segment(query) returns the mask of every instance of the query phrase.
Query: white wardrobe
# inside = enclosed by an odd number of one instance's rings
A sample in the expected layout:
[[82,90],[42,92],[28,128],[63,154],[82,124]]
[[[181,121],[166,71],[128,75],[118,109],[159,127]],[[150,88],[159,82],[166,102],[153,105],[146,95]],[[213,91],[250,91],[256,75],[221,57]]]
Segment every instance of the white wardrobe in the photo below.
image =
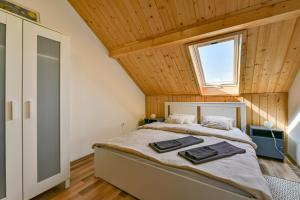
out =
[[0,10],[0,200],[16,200],[29,199],[39,194],[64,181],[68,184],[70,174],[69,157],[69,123],[68,78],[69,56],[69,45],[68,38],[59,33],[34,23],[25,20]]

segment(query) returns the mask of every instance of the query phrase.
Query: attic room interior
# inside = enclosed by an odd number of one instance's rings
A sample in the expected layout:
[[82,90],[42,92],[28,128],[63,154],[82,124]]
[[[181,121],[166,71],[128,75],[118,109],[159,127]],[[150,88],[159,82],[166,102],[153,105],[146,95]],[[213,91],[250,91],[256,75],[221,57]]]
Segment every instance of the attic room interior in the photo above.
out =
[[252,199],[267,200],[300,200],[300,0],[50,0],[0,0],[0,200],[200,200],[248,200]]

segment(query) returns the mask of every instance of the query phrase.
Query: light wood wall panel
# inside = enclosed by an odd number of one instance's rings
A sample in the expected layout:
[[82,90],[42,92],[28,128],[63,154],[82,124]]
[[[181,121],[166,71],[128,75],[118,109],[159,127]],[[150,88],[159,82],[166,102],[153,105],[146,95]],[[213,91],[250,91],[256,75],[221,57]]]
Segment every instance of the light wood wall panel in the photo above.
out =
[[175,95],[153,96],[146,96],[146,108],[145,113],[148,118],[153,112],[159,117],[164,117],[164,103],[167,102],[245,102],[246,105],[247,132],[249,135],[250,125],[263,125],[264,121],[268,120],[273,122],[274,127],[285,131],[285,152],[288,147],[287,133],[288,111],[288,93],[265,93],[263,94],[246,94],[239,96],[211,96],[187,95]]
[[247,107],[247,126],[254,125],[263,125],[264,121],[268,120],[273,122],[274,126],[280,129],[285,130],[287,125],[287,118],[288,106],[287,108],[288,94],[286,93],[267,93],[263,94],[245,94],[241,96],[236,97],[232,96],[205,96],[207,97],[196,95],[179,95],[157,96],[146,96],[146,116],[149,117],[151,113],[155,113],[158,117],[164,117],[164,103],[167,102],[245,102]]
[[274,127],[285,131],[285,152],[287,149],[288,144],[287,135],[288,107],[288,93],[265,93],[263,94],[245,94],[241,96],[236,97],[232,96],[211,96],[187,95],[174,95],[152,96],[146,96],[146,117],[150,117],[151,114],[154,113],[159,117],[164,117],[165,110],[164,109],[164,103],[167,102],[245,102],[246,105],[247,132],[249,135],[250,125],[263,125],[264,121],[268,120],[273,122]]

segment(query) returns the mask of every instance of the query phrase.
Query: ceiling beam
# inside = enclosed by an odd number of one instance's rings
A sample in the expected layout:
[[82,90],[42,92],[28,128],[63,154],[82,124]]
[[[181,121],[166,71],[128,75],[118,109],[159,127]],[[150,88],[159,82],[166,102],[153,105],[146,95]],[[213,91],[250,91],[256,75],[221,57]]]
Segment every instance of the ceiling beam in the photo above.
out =
[[155,38],[143,40],[132,43],[126,44],[122,47],[113,49],[110,50],[110,56],[115,58],[120,57],[129,53],[140,51],[146,49],[159,47],[171,45],[181,43],[186,43],[214,36],[231,32],[245,29],[275,22],[300,16],[300,0],[289,0],[277,3],[269,5],[253,10],[248,10],[244,12],[239,12],[235,14],[223,16],[223,17],[201,24],[186,28],[182,30],[169,33],[159,36]]

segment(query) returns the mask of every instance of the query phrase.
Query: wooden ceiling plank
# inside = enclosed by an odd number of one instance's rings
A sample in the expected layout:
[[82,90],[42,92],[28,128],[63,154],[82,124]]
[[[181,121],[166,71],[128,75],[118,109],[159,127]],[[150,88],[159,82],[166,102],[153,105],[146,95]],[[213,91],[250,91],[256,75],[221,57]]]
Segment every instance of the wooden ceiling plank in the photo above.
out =
[[214,0],[204,0],[205,10],[205,17],[206,19],[215,17],[216,15],[216,6]]
[[262,67],[260,73],[260,78],[258,81],[257,87],[257,91],[258,93],[262,93],[262,91],[266,91],[268,86],[268,81],[271,75],[271,71],[273,70],[275,61],[274,57],[276,54],[277,49],[279,44],[280,36],[280,29],[282,25],[282,22],[278,23],[276,23],[270,24],[270,33],[269,37],[265,39],[267,43],[265,50],[265,57],[264,62],[261,67]]
[[190,88],[191,94],[201,94],[200,86],[197,80],[193,65],[189,57],[187,49],[185,45],[180,45],[181,57],[181,59],[183,63],[183,65],[187,72],[188,73],[187,80],[189,80],[188,83],[190,83],[191,89]]
[[[170,9],[170,17],[172,17],[175,22],[176,27],[177,29],[180,25],[180,22],[178,21],[180,21],[177,14],[177,5],[176,7],[177,1],[175,0],[164,0]],[[157,0],[159,1],[161,0]]]
[[261,73],[264,62],[265,61],[268,39],[270,35],[270,25],[265,25],[259,28],[257,48],[256,52],[254,70],[252,80],[252,88],[251,93],[257,93],[258,89],[258,85],[260,80],[261,80]]
[[180,28],[184,27],[185,22],[184,17],[188,15],[189,15],[189,13],[185,13],[184,8],[184,2],[186,1],[176,1],[175,5],[174,3],[175,7],[176,14],[178,21],[178,23],[176,28]]
[[248,4],[249,7],[260,4],[263,2],[260,0],[249,0],[249,6]]
[[151,29],[153,35],[165,32],[165,28],[164,27],[161,19],[159,15],[157,7],[154,0],[140,0],[139,2],[141,6],[142,10]]
[[140,81],[134,73],[134,71],[128,69],[130,68],[128,64],[127,65],[126,61],[123,61],[127,58],[125,57],[121,58],[123,59],[117,59],[117,61],[122,67],[123,65],[123,68],[130,77],[143,93],[145,94],[148,92],[144,89],[145,88],[141,86]]
[[112,22],[111,26],[120,28],[117,30],[119,34],[124,35],[120,38],[122,38],[128,43],[136,40],[135,39],[133,32],[130,29],[128,25],[124,19],[125,18],[120,15],[120,12],[115,6],[111,5],[112,0],[104,0],[102,1],[96,1],[97,3],[101,8],[103,13],[107,13],[104,15],[110,18],[109,19],[108,21]]
[[197,18],[194,7],[194,1],[192,0],[186,0],[181,2],[183,2],[183,10],[184,8],[183,17],[183,26],[186,26],[197,23]]
[[158,87],[152,82],[156,82],[152,80],[150,75],[149,77],[148,70],[146,73],[145,68],[149,67],[147,63],[143,63],[141,66],[141,57],[144,55],[139,55],[137,56],[129,56],[128,59],[131,60],[131,65],[133,69],[134,70],[138,69],[139,70],[139,74],[138,72],[137,75],[143,82],[145,84],[143,85],[147,87],[149,92],[145,93],[146,95],[150,94],[154,94],[155,95],[161,92],[159,87]]
[[226,0],[226,13],[231,13],[237,10],[238,10],[238,1],[236,0]]
[[249,0],[244,0],[246,1],[238,1],[237,4],[237,8],[240,9],[244,9],[250,6],[250,4]]
[[168,93],[175,93],[179,94],[179,93],[184,91],[183,87],[182,89],[182,84],[179,85],[179,87],[178,87],[178,83],[181,83],[180,77],[179,76],[177,68],[176,70],[176,65],[175,65],[173,60],[172,57],[174,57],[173,52],[171,51],[167,48],[162,48],[160,52],[159,53],[162,58],[163,56],[163,59],[165,62],[167,66],[166,66],[168,70],[167,74],[173,79],[175,83],[168,88],[169,89]]
[[174,63],[176,63],[176,66],[178,70],[179,74],[181,78],[182,83],[185,89],[185,94],[189,94],[193,93],[193,88],[194,82],[191,80],[194,78],[192,74],[189,74],[190,71],[188,67],[189,67],[187,63],[185,63],[185,60],[181,51],[181,49],[179,45],[178,48],[174,49],[175,55]]
[[246,68],[247,54],[247,31],[243,31],[242,34],[242,41],[240,60],[240,67],[238,77],[239,75],[239,94],[243,93],[244,92],[245,84],[245,72]]
[[[169,61],[168,65],[172,66],[172,68],[176,77],[176,84],[179,89],[177,92],[170,90],[169,93],[174,94],[187,94],[189,90],[190,92],[190,87],[188,87],[194,83],[192,82],[191,82],[187,85],[185,80],[188,78],[185,74],[181,73],[180,69],[178,69],[177,61],[178,62],[182,62],[180,61],[184,58],[177,57],[177,49],[176,51],[172,50],[174,49],[170,50],[171,47],[170,47],[166,49],[165,48],[164,55],[170,55],[168,61]],[[172,77],[173,76],[169,75],[169,79],[172,79]],[[178,47],[172,47],[178,49],[180,48]]]
[[160,57],[160,54],[161,50],[153,51],[151,49],[147,51],[145,51],[146,54],[151,55],[152,55],[152,57],[148,59],[150,68],[151,70],[151,66],[154,67],[155,67],[155,71],[153,73],[153,77],[154,75],[156,79],[157,77],[157,82],[152,84],[157,84],[161,85],[161,92],[159,92],[159,94],[163,94],[168,93],[168,89],[169,90],[172,88],[176,87],[176,83],[172,80],[167,72],[168,67],[166,66],[165,61],[164,59]]
[[258,32],[259,28],[257,27],[250,29],[247,32],[247,49],[246,62],[246,66],[244,72],[244,90],[240,93],[251,93],[252,89],[253,74],[254,72],[255,58],[257,46],[258,38]]
[[182,59],[179,55],[178,52],[180,51],[179,49],[180,47],[176,46],[178,47],[173,47],[173,49],[170,49],[171,47],[165,49],[164,53],[167,55],[169,54],[169,65],[171,65],[174,72],[174,74],[176,74],[177,83],[180,89],[180,91],[175,93],[173,92],[171,93],[176,94],[188,94],[191,90],[190,84],[191,85],[194,83],[190,82],[188,85],[186,81],[187,77],[186,74],[182,70],[181,65]]
[[113,38],[113,42],[108,46],[109,49],[117,46],[117,47],[129,41],[128,38],[128,36],[126,40],[124,38],[125,30],[119,30],[117,26],[116,25],[115,21],[110,15],[108,12],[108,9],[105,9],[105,8],[102,1],[100,2],[96,1],[94,5],[96,9],[92,11],[97,13],[93,15],[92,16],[96,19],[92,21],[99,22],[96,24],[100,24],[100,26],[105,26],[105,28],[104,30],[100,29],[100,31],[98,28],[96,33],[103,31],[103,32],[107,32],[111,35],[109,37]]
[[133,23],[141,25],[143,29],[143,33],[145,36],[146,39],[152,35],[150,26],[149,25],[143,12],[140,3],[139,5],[139,0],[131,0],[129,4],[127,0],[124,1],[126,1],[125,5],[128,10],[129,14],[130,14],[132,19],[133,19]]
[[158,71],[157,70],[157,75],[159,74],[160,78],[161,77],[160,81],[164,83],[164,88],[163,93],[159,93],[162,94],[170,94],[174,93],[176,94],[181,93],[185,90],[182,89],[181,80],[177,80],[177,77],[174,78],[173,76],[174,74],[171,75],[170,72],[166,58],[166,57],[170,55],[170,52],[168,52],[166,56],[163,52],[164,49],[160,49],[155,51],[151,50],[148,51],[151,51],[154,55],[155,53],[155,59],[152,60],[152,66],[156,66]]
[[165,46],[167,45],[188,42],[199,39],[234,31],[252,27],[258,26],[269,23],[286,19],[292,18],[300,15],[300,0],[288,0],[282,2],[262,7],[254,10],[250,10],[245,12],[241,12],[235,15],[230,15],[218,20],[212,21],[207,23],[171,33],[167,34],[148,40],[140,41],[133,44],[128,44],[123,47],[111,50],[109,54],[113,57],[118,57],[122,55],[127,53],[139,51],[143,49]]
[[[181,28],[185,30],[205,23],[209,24],[218,19],[220,20],[224,17],[232,17],[262,6],[266,7],[283,0],[213,0],[190,0],[184,1],[170,0],[105,0],[101,1],[91,0],[69,0],[76,10],[92,29],[100,40],[110,49],[118,49],[123,46],[131,48],[133,44],[149,41],[142,47],[146,50],[122,55],[117,59],[127,73],[146,95],[180,95],[205,94],[201,92],[188,52],[183,42],[175,43],[170,43],[160,46],[155,43],[154,48],[148,47],[153,45],[153,37],[158,36],[157,43],[161,42],[157,33],[153,33],[140,4],[141,1],[146,4],[154,2],[157,15],[164,29],[164,34],[168,31],[174,31],[169,33],[176,33],[176,29]],[[248,28],[246,64],[244,69],[241,68],[240,81],[240,93],[287,92],[300,66],[300,22],[294,18],[283,21],[278,21],[271,25],[265,25]],[[169,41],[178,40],[178,35],[170,34]],[[178,17],[177,6],[180,12],[187,15]],[[212,7],[205,12],[207,5]],[[190,34],[195,33],[187,31],[183,34]],[[217,18],[207,20],[208,16]],[[153,13],[150,8],[149,14]],[[184,22],[181,26],[179,21]],[[290,0],[282,2],[292,2]]]
[[170,55],[168,57],[169,59],[169,63],[175,73],[176,79],[177,84],[180,84],[180,92],[173,93],[176,94],[181,94],[179,93],[186,94],[189,90],[186,84],[186,79],[187,77],[182,73],[180,65],[181,65],[181,59],[182,59],[178,54],[179,48],[181,47],[177,46],[175,47],[169,47],[165,48],[164,54],[166,55]]
[[215,10],[216,16],[221,16],[226,14],[226,1],[222,0],[215,0],[215,6],[216,6]]
[[202,1],[194,1],[194,11],[197,19],[197,23],[198,23],[205,20],[205,9],[203,5]]
[[194,78],[195,78],[191,72],[192,72],[190,67],[189,69],[189,63],[186,62],[187,59],[181,50],[181,46],[179,44],[178,48],[174,49],[175,55],[174,60],[174,64],[175,62],[179,73],[182,80],[182,84],[184,84],[185,89],[186,93],[184,94],[197,94],[198,92],[199,91],[195,91],[194,88],[196,85],[195,81],[194,83]]
[[[79,13],[82,18],[92,30],[96,35],[100,41],[101,41],[105,44],[110,44],[110,46],[113,46],[115,42],[114,38],[114,34],[112,37],[109,37],[110,33],[110,30],[105,27],[104,24],[105,23],[97,23],[100,21],[96,20],[96,19],[94,15],[90,15],[89,14],[91,13],[87,11],[92,11],[96,9],[98,9],[93,5],[91,5],[87,3],[82,5],[80,1],[70,1],[71,4],[77,12],[78,13]],[[105,31],[101,31],[97,30],[100,28],[102,30],[107,30]],[[89,16],[90,17],[87,17],[88,14]],[[97,12],[100,13],[102,12]],[[101,19],[103,18],[98,18]]]
[[300,63],[299,59],[300,55],[300,36],[299,38],[300,32],[300,19],[298,18],[294,29],[292,37],[291,37],[287,53],[286,53],[283,65],[278,80],[277,79],[276,91],[288,91],[288,90],[296,75],[296,74],[300,67]]
[[128,71],[128,74],[133,77],[133,80],[136,80],[137,83],[142,90],[145,94],[150,94],[153,92],[152,90],[145,80],[141,75],[142,73],[141,69],[137,66],[136,65],[132,59],[128,56],[118,59],[120,60],[120,62],[124,65],[122,65],[125,70]]
[[109,1],[110,6],[111,4],[111,9],[113,10],[123,26],[126,26],[129,32],[134,36],[134,40],[137,39],[145,38],[145,36],[146,36],[143,28],[139,22],[139,21],[134,15],[134,18],[130,17],[132,16],[128,10],[126,6],[127,3],[122,0],[118,0],[114,1]]
[[294,80],[296,76],[299,71],[300,67],[299,62],[300,64],[300,54],[299,49],[294,49],[297,50],[298,50],[297,56],[294,57],[292,63],[290,64],[292,64],[289,70],[288,75],[285,80],[285,83],[282,89],[282,90],[287,91],[288,91]]
[[166,31],[170,31],[171,30],[176,29],[176,21],[174,17],[172,15],[172,8],[170,6],[170,1],[166,0],[155,0],[155,2],[157,6],[159,14],[163,24]]
[[143,85],[143,81],[139,79],[139,78],[136,74],[136,70],[132,70],[131,67],[131,63],[130,65],[127,57],[123,57],[119,59],[118,58],[118,62],[122,65],[124,69],[133,80],[135,82],[136,82],[139,87],[145,94],[148,92],[146,87]]
[[[273,67],[269,68],[270,72],[270,77],[268,78],[268,82],[267,87],[263,92],[265,91],[270,92],[282,92],[282,90],[276,90],[277,82],[281,72],[283,66],[284,60],[288,51],[288,49],[296,23],[296,17],[295,19],[284,21],[283,22],[279,30],[279,35],[277,39],[278,41],[278,45],[276,49],[275,55],[271,58],[274,62]],[[274,48],[273,45],[272,48]]]
[[[152,92],[150,94],[156,95],[164,93],[164,90],[165,86],[160,87],[161,84],[164,84],[161,77],[157,74],[158,68],[159,67],[150,63],[149,64],[149,59],[146,57],[145,52],[140,52],[139,55],[135,56],[130,56],[134,61],[135,62],[135,66],[137,66],[141,68],[141,74],[138,75],[146,82],[146,83],[151,89]],[[155,58],[151,59],[151,60],[155,60]]]

